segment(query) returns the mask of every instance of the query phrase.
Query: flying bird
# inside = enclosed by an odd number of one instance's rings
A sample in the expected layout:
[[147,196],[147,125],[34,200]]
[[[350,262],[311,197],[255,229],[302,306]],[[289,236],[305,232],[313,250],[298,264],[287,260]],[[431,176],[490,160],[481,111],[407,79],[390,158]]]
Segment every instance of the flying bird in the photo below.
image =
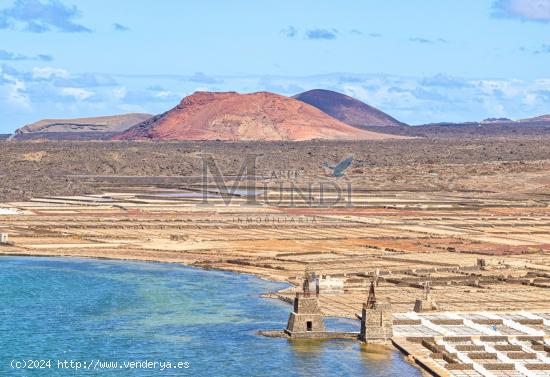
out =
[[349,156],[345,159],[334,165],[330,165],[326,162],[323,163],[323,165],[326,169],[330,169],[332,172],[326,175],[330,175],[334,177],[340,177],[344,175],[346,170],[350,167],[353,161],[353,155],[347,155]]

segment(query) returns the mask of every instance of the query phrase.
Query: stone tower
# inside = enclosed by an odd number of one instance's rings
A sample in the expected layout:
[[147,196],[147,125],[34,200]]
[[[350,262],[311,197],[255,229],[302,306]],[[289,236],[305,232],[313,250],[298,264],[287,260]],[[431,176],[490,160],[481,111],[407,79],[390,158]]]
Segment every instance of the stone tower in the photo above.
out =
[[303,285],[302,293],[297,293],[294,302],[293,312],[290,314],[285,332],[292,337],[303,338],[315,338],[320,333],[324,333],[325,329],[323,317],[319,309],[318,302],[318,294],[312,294],[309,287],[309,276],[306,274]]
[[374,281],[372,280],[367,301],[368,302],[363,304],[361,319],[361,325],[360,340],[366,343],[385,343],[389,341],[393,335],[393,318],[391,310],[391,305],[388,303],[381,303],[376,301]]

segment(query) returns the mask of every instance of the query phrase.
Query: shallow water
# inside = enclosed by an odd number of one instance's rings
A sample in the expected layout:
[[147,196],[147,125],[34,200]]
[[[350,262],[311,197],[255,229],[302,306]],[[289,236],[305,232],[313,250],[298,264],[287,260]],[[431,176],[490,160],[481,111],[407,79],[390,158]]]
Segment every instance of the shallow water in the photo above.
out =
[[[260,294],[280,289],[283,285],[264,281],[251,276],[214,271],[206,271],[175,265],[118,261],[106,261],[52,258],[0,257],[0,375],[93,375],[142,376],[164,375],[193,376],[420,376],[420,372],[405,362],[399,353],[372,351],[352,341],[293,341],[256,336],[256,331],[262,329],[280,329],[285,327],[290,305],[278,301],[259,298]],[[14,361],[29,360],[51,360],[51,367],[33,370],[15,370],[9,365]],[[131,368],[123,362],[171,362],[173,367],[180,361],[180,368],[160,370],[160,365],[146,369]],[[358,328],[356,321],[332,319],[327,322],[330,329]],[[118,362],[115,368],[98,370],[101,362]],[[58,361],[73,361],[73,368],[58,369]],[[183,368],[183,362],[189,362],[189,368]],[[78,361],[82,369],[75,370]]]

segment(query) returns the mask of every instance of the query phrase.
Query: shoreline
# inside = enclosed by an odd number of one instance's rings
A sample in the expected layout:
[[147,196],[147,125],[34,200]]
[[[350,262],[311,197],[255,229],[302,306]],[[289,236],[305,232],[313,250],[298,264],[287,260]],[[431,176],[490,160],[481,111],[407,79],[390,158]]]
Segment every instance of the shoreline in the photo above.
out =
[[[235,275],[250,276],[266,282],[281,284],[286,284],[289,286],[282,289],[282,290],[292,287],[291,283],[275,281],[252,273],[247,273],[227,270],[216,268],[206,268],[199,266],[193,266],[178,262],[167,262],[155,260],[121,259],[123,258],[90,257],[92,256],[83,257],[77,256],[53,255],[12,254],[0,253],[0,261],[2,257],[42,258],[55,258],[75,260],[82,259],[80,260],[116,261],[125,262],[123,261],[148,263],[172,265],[180,265],[187,268],[205,271],[214,271],[235,274]],[[289,304],[289,311],[292,303],[277,296],[278,291],[274,292],[265,292],[258,295],[259,299],[277,300],[284,303]],[[265,337],[266,336],[259,333],[263,332],[281,332],[285,329],[258,329],[257,334]],[[323,314],[323,318],[347,319],[354,320],[346,317],[341,317],[331,316]],[[399,350],[391,344],[387,345],[388,350],[399,352]]]
[[248,275],[256,277],[262,280],[277,283],[284,283],[291,287],[292,285],[287,281],[278,281],[256,273],[235,271],[233,270],[213,267],[207,267],[198,265],[186,264],[186,262],[157,259],[153,258],[151,259],[122,257],[118,258],[114,257],[90,255],[78,255],[56,254],[50,254],[18,253],[3,253],[0,246],[0,258],[4,256],[21,257],[53,258],[83,259],[121,261],[128,261],[152,263],[178,264],[187,267],[206,271],[210,270],[233,273],[241,275]]
[[[116,261],[125,262],[123,261],[173,265],[177,264],[187,268],[205,271],[214,271],[235,274],[235,275],[250,276],[266,282],[290,285],[287,288],[291,287],[290,283],[274,281],[258,275],[250,273],[246,273],[227,270],[216,268],[206,268],[199,266],[193,266],[178,262],[169,262],[150,260],[127,259],[117,258],[96,257],[86,256],[88,257],[57,255],[52,255],[16,254],[12,254],[0,253],[0,261],[2,257],[40,258],[62,259],[91,261],[95,260],[102,261]],[[276,296],[276,292],[265,292],[258,295],[257,298],[262,299],[277,300],[284,303],[289,304],[289,309],[291,309],[291,303],[281,298]],[[269,333],[281,332],[285,329],[258,329],[257,335],[269,338],[274,336],[267,336],[260,333],[264,332]],[[374,344],[370,346],[381,346],[392,352],[399,352],[399,349],[392,344],[394,343],[389,343],[384,345]],[[324,318],[344,319],[353,320],[352,318],[331,316],[323,314]],[[322,340],[343,339],[345,338],[335,336],[337,337],[324,339]],[[346,339],[356,341],[347,336]]]
[[[126,261],[133,262],[137,262],[172,265],[179,265],[188,268],[205,271],[214,271],[228,273],[245,276],[250,276],[266,282],[289,285],[281,290],[285,290],[293,286],[287,282],[276,281],[251,273],[247,273],[216,268],[206,268],[199,266],[194,266],[179,262],[167,262],[155,260],[124,259],[120,258],[92,257],[89,256],[85,257],[76,256],[54,255],[12,254],[0,253],[0,258],[5,257],[39,258],[57,258],[77,260],[77,259],[86,260],[111,261],[118,261],[122,262]],[[274,292],[265,292],[258,295],[259,299],[277,300],[283,303],[289,304],[289,310],[291,307],[292,303],[276,295],[279,291]],[[331,318],[353,320],[352,318],[333,316],[323,314],[323,318]],[[257,331],[280,331],[276,329],[265,329]],[[396,351],[398,350],[394,347],[389,347]]]

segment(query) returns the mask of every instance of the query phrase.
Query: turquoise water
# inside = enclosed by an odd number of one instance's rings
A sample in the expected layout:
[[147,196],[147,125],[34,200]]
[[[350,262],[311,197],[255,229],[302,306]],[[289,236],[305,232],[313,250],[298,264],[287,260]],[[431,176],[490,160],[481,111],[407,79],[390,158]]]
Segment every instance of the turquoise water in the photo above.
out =
[[[200,270],[174,265],[120,261],[106,261],[54,258],[0,257],[0,376],[95,375],[144,376],[420,376],[420,372],[402,360],[401,355],[395,352],[374,352],[352,341],[327,341],[313,342],[266,338],[256,335],[256,331],[262,329],[280,329],[285,326],[290,306],[279,301],[259,298],[260,294],[280,289],[284,285],[263,281],[252,276]],[[160,371],[160,364],[153,369],[132,369],[123,362],[170,362],[179,368]],[[27,360],[51,360],[51,367],[42,362],[43,369],[11,369],[11,362]],[[331,320],[328,324],[331,329],[357,327],[356,321]],[[97,362],[118,362],[115,368],[92,371],[100,366]],[[58,361],[73,361],[73,368],[58,369]]]

